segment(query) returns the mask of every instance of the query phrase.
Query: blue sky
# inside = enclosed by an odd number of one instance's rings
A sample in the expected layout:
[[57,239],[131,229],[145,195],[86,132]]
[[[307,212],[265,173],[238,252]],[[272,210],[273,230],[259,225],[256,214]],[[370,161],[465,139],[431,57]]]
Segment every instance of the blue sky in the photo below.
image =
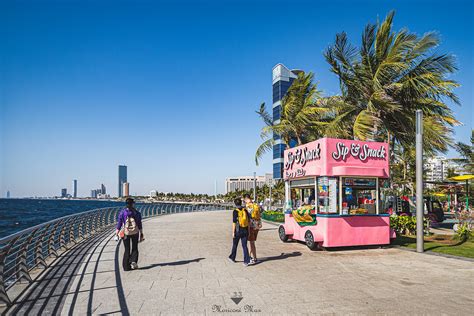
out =
[[279,61],[289,67],[312,71],[325,95],[338,94],[337,78],[331,73],[322,53],[339,31],[346,31],[354,44],[358,44],[365,23],[384,17],[390,9],[396,9],[395,29],[406,27],[419,34],[434,30],[439,31],[443,42],[437,51],[456,55],[460,71],[452,77],[463,85],[457,91],[463,107],[454,106],[453,110],[464,125],[455,129],[457,140],[468,142],[473,120],[473,5],[468,1],[232,1],[142,2],[110,1],[97,3],[92,1],[1,1],[0,18],[2,38],[0,42],[0,148],[1,196],[9,189],[13,196],[58,195],[63,187],[71,188],[72,179],[78,179],[79,195],[86,196],[103,182],[112,194],[117,194],[117,164],[127,164],[131,193],[146,194],[151,190],[213,193],[216,179],[219,193],[223,191],[224,179],[229,176],[271,173],[271,154],[265,157],[257,168],[253,159],[262,125],[254,112],[263,100],[271,107],[271,69]]

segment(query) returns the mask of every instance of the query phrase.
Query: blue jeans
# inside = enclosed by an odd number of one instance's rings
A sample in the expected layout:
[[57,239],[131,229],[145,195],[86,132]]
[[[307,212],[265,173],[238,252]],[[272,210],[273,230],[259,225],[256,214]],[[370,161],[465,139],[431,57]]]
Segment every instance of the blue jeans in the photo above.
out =
[[248,263],[250,262],[250,258],[247,246],[248,235],[248,231],[246,228],[245,230],[241,230],[238,232],[236,232],[235,236],[233,239],[233,244],[231,253],[229,257],[231,259],[235,261],[237,249],[240,239],[242,242],[243,253],[244,259],[244,263]]

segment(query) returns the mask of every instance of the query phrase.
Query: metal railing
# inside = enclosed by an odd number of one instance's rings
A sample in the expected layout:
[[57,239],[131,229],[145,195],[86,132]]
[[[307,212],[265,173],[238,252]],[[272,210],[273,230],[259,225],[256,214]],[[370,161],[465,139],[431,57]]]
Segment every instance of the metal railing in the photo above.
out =
[[[59,218],[24,230],[0,239],[0,305],[12,305],[6,292],[14,285],[22,281],[33,282],[29,272],[37,268],[46,268],[54,261],[52,260],[82,241],[106,229],[110,229],[115,225],[119,212],[124,206],[96,209]],[[135,206],[141,213],[143,219],[166,214],[203,211],[226,210],[231,209],[230,205],[214,204],[155,203],[157,204],[144,204]]]

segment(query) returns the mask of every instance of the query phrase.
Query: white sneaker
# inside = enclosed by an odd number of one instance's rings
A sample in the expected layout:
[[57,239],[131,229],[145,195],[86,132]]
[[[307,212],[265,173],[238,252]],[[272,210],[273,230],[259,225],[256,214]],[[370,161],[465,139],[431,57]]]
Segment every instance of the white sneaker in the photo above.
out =
[[133,270],[138,269],[138,264],[136,262],[132,262],[131,265],[131,269]]

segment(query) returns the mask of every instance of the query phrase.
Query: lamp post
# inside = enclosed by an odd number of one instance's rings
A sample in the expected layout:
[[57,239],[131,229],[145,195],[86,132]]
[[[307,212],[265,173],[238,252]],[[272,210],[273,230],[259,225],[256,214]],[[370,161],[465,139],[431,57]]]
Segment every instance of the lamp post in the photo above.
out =
[[416,235],[417,247],[416,245],[417,252],[421,253],[424,252],[424,223],[423,219],[424,215],[423,204],[424,206],[423,195],[423,130],[423,114],[421,110],[417,110],[416,113]]
[[254,172],[253,183],[253,201],[256,202],[256,172]]
[[269,205],[268,210],[271,210],[272,204],[272,193],[273,179],[270,179],[269,184]]

